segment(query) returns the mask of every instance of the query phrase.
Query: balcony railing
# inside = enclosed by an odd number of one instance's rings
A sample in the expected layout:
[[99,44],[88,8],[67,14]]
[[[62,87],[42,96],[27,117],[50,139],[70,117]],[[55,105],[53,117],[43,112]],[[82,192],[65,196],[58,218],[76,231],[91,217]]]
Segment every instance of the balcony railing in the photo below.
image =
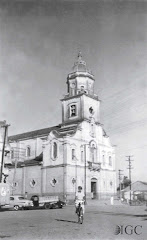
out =
[[77,93],[70,95],[69,93],[64,95],[64,98],[67,98],[79,95],[83,93],[86,95],[91,97],[97,100],[99,100],[98,95],[88,92],[81,91],[80,89],[76,91],[78,92]]
[[91,171],[98,171],[98,173],[101,169],[101,163],[99,162],[95,163],[97,162],[92,162],[88,161],[88,169]]

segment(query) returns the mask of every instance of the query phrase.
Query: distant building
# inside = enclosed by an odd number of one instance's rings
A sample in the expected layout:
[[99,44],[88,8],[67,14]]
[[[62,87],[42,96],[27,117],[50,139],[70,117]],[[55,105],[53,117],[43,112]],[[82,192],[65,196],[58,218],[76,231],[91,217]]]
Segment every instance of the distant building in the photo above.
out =
[[[4,153],[3,151],[4,143],[4,138],[5,130],[4,126],[6,125],[6,121],[0,121],[0,177],[1,175],[1,170],[2,172],[2,182],[6,181],[6,179],[8,176],[9,172],[8,168],[5,167],[5,164],[7,164],[7,165],[12,163],[10,157],[10,146],[8,142],[8,132],[6,129],[5,144]],[[3,153],[3,166],[2,165],[2,151]]]
[[9,137],[9,141],[11,144],[11,158],[13,162],[10,168],[9,182],[13,182],[13,194],[23,194],[27,193],[30,198],[33,195],[58,195],[63,199],[68,201],[75,198],[75,193],[79,185],[82,186],[87,198],[95,198],[100,199],[109,197],[116,194],[116,177],[115,154],[115,150],[110,141],[100,122],[100,101],[98,97],[94,92],[94,86],[95,80],[93,75],[87,68],[86,62],[82,60],[81,54],[79,54],[77,62],[75,62],[72,73],[68,74],[67,81],[67,93],[61,101],[62,105],[62,123],[57,126],[20,134]]
[[[147,182],[137,181],[131,184],[131,200],[138,200],[136,199],[143,200],[147,200]],[[126,187],[125,189],[121,190],[122,196],[122,197],[126,199],[130,199],[130,186]]]

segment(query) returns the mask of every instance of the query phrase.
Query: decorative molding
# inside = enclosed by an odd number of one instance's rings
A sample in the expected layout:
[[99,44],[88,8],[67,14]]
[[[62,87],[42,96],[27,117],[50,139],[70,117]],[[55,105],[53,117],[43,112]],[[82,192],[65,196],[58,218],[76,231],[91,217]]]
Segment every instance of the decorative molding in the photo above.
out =
[[91,170],[89,171],[98,171],[98,173],[101,169],[101,163],[100,162],[98,163],[88,161],[88,165],[89,163],[88,168],[89,169]]

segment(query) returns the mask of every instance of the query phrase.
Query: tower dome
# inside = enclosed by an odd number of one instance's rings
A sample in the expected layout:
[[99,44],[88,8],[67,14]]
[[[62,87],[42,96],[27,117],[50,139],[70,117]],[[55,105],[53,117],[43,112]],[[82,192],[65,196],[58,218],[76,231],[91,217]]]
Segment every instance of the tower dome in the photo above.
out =
[[72,72],[68,74],[67,79],[68,80],[73,79],[79,77],[87,77],[94,80],[94,76],[91,71],[87,68],[87,65],[85,61],[83,61],[81,52],[79,52],[78,55],[77,60],[74,64],[73,69],[72,67]]
[[82,55],[80,51],[78,54],[78,57],[76,58],[78,58],[76,62],[74,64],[73,69],[72,67],[73,72],[91,72],[87,69],[87,65],[86,62],[82,60]]

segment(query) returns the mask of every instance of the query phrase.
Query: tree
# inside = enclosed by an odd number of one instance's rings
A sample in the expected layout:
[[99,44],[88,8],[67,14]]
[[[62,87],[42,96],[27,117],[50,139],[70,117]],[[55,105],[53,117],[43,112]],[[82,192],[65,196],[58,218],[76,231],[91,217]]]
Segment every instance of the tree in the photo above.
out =
[[[130,178],[129,180],[127,176],[124,176],[122,181],[121,184],[121,190],[129,186],[131,183]],[[120,191],[120,184],[117,188],[117,191]]]
[[127,187],[131,184],[131,180],[126,176],[124,176],[123,179],[122,183],[123,185],[123,189]]

